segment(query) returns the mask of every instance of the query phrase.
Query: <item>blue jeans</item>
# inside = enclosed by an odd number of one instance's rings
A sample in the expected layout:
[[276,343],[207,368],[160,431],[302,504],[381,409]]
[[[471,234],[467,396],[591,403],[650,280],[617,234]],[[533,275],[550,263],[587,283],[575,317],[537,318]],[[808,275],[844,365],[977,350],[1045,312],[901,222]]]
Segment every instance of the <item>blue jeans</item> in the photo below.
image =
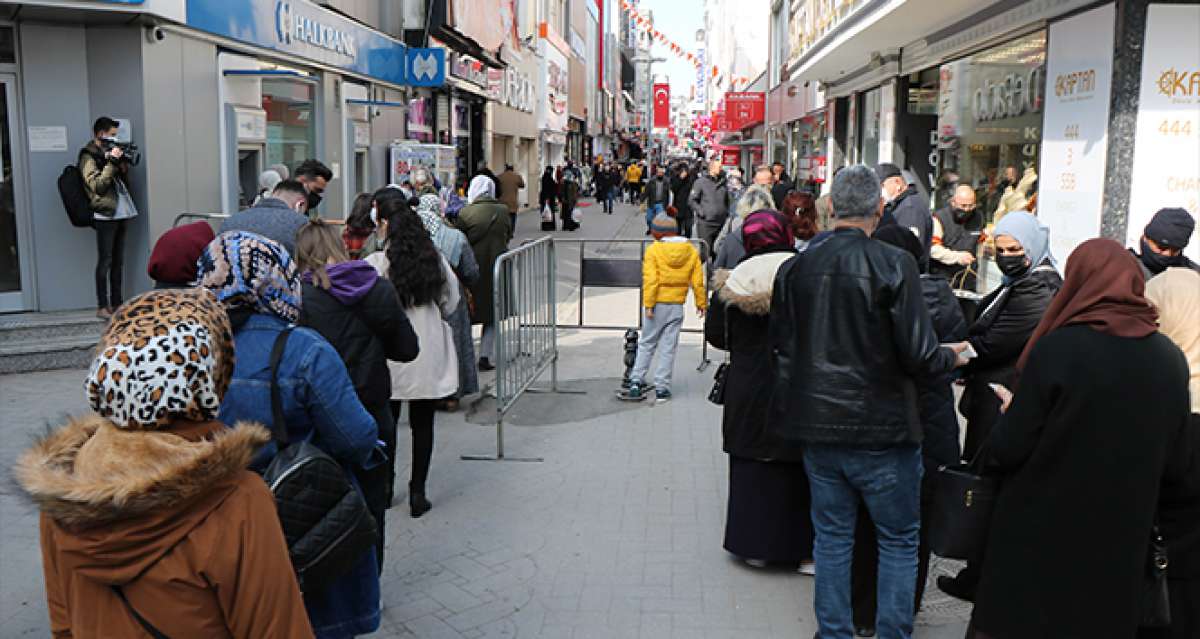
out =
[[614,200],[616,195],[616,188],[610,187],[605,189],[602,196],[604,201],[604,211],[607,213],[612,213],[613,211]]
[[821,639],[852,639],[854,632],[851,603],[851,562],[858,505],[861,498],[875,524],[879,547],[877,636],[889,639],[908,639],[912,636],[920,522],[920,487],[923,470],[919,445],[903,445],[881,450],[872,450],[813,444],[803,452],[812,495],[811,511],[815,532],[814,558],[816,563],[815,606]]
[[661,203],[650,206],[647,206],[646,217],[646,221],[648,228],[652,225],[653,220],[656,215],[665,211],[665,207]]

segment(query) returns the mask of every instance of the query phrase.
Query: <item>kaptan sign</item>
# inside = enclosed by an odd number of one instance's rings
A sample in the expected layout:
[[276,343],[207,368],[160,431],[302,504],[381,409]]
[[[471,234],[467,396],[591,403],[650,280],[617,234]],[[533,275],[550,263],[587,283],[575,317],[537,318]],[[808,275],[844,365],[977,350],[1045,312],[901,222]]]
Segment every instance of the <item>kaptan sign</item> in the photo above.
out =
[[[1183,207],[1195,217],[1200,215],[1200,67],[1200,38],[1195,37],[1200,26],[1200,5],[1173,5],[1151,4],[1148,8],[1142,70],[1127,227],[1127,243],[1137,247],[1145,226],[1157,210],[1167,207]],[[1192,240],[1185,252],[1195,260],[1200,256],[1200,241]],[[1170,43],[1160,47],[1151,43]]]

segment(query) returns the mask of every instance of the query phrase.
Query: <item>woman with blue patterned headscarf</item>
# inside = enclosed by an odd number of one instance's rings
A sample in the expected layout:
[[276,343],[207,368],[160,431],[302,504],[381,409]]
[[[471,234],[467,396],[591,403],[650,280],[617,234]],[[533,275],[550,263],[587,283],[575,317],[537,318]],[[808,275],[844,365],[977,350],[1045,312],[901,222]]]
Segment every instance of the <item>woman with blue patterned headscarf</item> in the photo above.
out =
[[[248,421],[271,426],[275,423],[272,412],[270,355],[277,339],[286,339],[276,378],[280,391],[288,441],[310,441],[339,462],[353,482],[354,469],[374,468],[384,457],[374,452],[379,435],[376,421],[362,405],[339,353],[313,329],[292,326],[298,319],[302,296],[301,281],[291,257],[280,245],[264,237],[247,232],[235,231],[221,234],[206,247],[198,262],[197,285],[213,292],[229,314],[234,328],[235,363],[232,380],[221,404],[218,420],[229,426]],[[376,631],[381,619],[379,576],[374,546],[357,560],[352,568],[324,589],[305,596],[306,611],[317,637],[347,637]],[[269,444],[252,465],[257,468],[265,467],[277,450]]]

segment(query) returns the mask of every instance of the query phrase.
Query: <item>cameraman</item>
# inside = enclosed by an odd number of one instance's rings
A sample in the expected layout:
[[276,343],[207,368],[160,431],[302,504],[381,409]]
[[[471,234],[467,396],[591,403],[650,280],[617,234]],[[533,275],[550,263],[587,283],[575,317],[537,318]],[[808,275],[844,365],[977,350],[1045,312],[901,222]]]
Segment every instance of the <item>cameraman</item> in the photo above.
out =
[[97,240],[98,259],[95,271],[95,280],[97,300],[97,317],[109,320],[113,311],[123,303],[122,286],[124,244],[127,222],[136,217],[138,212],[129,193],[127,182],[130,163],[122,148],[116,144],[119,124],[110,117],[100,117],[93,125],[94,138],[79,152],[78,163],[93,214]]

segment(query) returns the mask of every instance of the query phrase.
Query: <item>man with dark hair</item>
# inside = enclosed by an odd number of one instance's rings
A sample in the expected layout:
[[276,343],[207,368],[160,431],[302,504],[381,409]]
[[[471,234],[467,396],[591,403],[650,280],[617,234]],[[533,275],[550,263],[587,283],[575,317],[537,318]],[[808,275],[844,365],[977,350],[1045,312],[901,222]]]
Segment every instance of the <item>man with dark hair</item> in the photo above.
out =
[[912,636],[918,551],[922,429],[915,380],[924,376],[942,374],[966,363],[962,345],[941,348],[923,297],[916,261],[906,251],[871,239],[883,206],[877,176],[869,167],[856,164],[839,173],[831,185],[835,228],[827,239],[783,267],[775,278],[768,337],[776,373],[768,420],[774,438],[804,445],[804,463],[810,482],[815,541],[816,578],[814,604],[821,637],[851,637],[856,632],[852,621],[850,568],[858,503],[864,501],[879,536],[878,635],[884,638]]
[[1144,229],[1140,242],[1140,253],[1130,248],[1130,252],[1138,259],[1147,280],[1161,273],[1169,267],[1184,267],[1200,271],[1200,266],[1182,254],[1189,243],[1195,228],[1195,220],[1185,208],[1163,208],[1158,211]]
[[771,188],[772,199],[774,200],[776,210],[782,210],[784,200],[789,193],[795,189],[795,185],[786,173],[782,162],[776,161],[771,166],[773,181]]
[[497,177],[497,198],[508,208],[511,222],[510,233],[515,232],[517,214],[520,208],[519,201],[520,190],[527,187],[522,176],[516,172],[511,164],[506,164],[504,171]]
[[928,201],[919,191],[914,184],[910,184],[900,168],[890,163],[881,163],[876,169],[882,193],[886,203],[879,226],[897,224],[915,234],[921,242],[923,248],[922,271],[928,266],[930,255],[933,231],[933,218]]
[[333,178],[333,174],[331,170],[318,160],[310,158],[303,161],[294,171],[294,178],[306,189],[306,208],[310,216],[316,216],[315,210],[320,204],[328,184]]
[[297,231],[308,222],[306,215],[307,203],[311,194],[299,180],[284,180],[278,183],[270,195],[259,202],[257,206],[240,211],[224,221],[221,227],[221,233],[232,231],[244,231],[254,233],[275,241],[284,247],[290,255],[295,256],[295,242]]
[[121,148],[115,145],[119,130],[119,122],[105,116],[97,119],[93,126],[93,138],[78,154],[77,163],[93,215],[93,223],[97,237],[97,262],[94,275],[97,300],[97,317],[108,319],[114,310],[124,302],[122,292],[124,243],[128,221],[139,215],[127,185],[129,164]]

